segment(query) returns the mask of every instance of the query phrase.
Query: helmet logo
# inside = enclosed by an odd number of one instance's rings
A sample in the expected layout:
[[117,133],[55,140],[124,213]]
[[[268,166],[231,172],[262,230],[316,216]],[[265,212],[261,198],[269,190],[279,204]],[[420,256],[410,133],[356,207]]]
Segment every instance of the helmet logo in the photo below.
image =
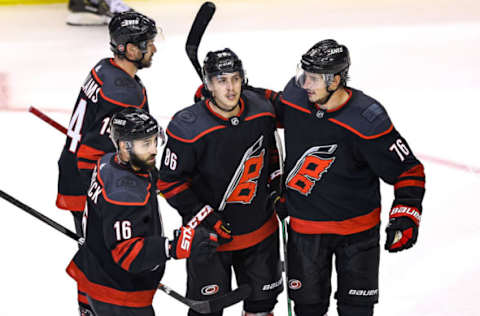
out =
[[118,50],[122,52],[125,51],[125,46],[123,44],[119,44],[121,45],[118,45]]
[[301,281],[294,279],[290,279],[288,283],[288,287],[293,290],[297,290],[301,288],[302,286],[302,285]]
[[137,19],[133,20],[124,20],[121,22],[121,26],[124,27],[133,25],[137,25],[139,24],[139,20]]
[[118,119],[115,118],[113,121],[113,124],[124,126],[126,125],[126,120]]
[[230,59],[228,60],[227,60],[219,62],[218,67],[218,68],[222,69],[223,68],[229,68],[233,67],[234,62],[232,62],[234,61]]
[[328,51],[328,54],[331,55],[341,53],[343,52],[343,47],[339,47],[337,48],[333,48]]

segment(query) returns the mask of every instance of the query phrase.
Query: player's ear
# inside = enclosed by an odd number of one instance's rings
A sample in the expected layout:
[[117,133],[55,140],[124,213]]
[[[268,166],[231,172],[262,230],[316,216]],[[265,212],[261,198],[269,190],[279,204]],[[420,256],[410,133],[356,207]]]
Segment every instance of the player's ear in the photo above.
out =
[[130,58],[135,58],[139,49],[137,46],[131,43],[127,43],[126,47],[126,51],[125,54]]
[[339,85],[341,81],[341,77],[338,73],[337,75],[335,75],[329,87],[330,89],[335,90]]

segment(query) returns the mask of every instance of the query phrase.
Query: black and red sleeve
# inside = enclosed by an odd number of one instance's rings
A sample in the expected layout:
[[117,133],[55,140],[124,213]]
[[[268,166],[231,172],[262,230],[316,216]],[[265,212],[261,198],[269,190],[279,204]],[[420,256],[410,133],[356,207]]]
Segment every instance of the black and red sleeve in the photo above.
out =
[[393,128],[390,133],[374,139],[362,140],[359,146],[360,150],[366,158],[370,167],[374,170],[374,172],[386,182],[394,186],[394,190],[395,198],[392,206],[410,206],[422,211],[422,203],[425,192],[425,177],[424,168],[421,162],[415,157],[406,140]]
[[174,138],[170,133],[169,138],[163,152],[159,170],[159,179],[157,183],[157,188],[170,205],[178,211],[183,218],[188,219],[198,210],[204,205],[198,198],[191,188],[191,180],[195,175],[195,170],[197,163],[196,159],[197,155],[194,147],[196,143],[186,143]]
[[135,215],[137,212],[133,208],[143,206],[133,206],[108,204],[108,211],[103,213],[103,229],[106,246],[110,251],[112,259],[116,263],[123,269],[132,273],[140,273],[146,271],[153,271],[158,265],[163,265],[167,259],[168,247],[168,242],[167,238],[160,236],[142,236],[140,233],[147,230],[143,227],[146,223],[137,219]]

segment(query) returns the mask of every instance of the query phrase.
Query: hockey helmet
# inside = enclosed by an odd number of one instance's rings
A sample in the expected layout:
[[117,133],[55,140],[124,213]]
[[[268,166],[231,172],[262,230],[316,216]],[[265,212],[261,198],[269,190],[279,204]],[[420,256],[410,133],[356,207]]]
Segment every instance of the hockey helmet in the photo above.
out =
[[224,48],[226,49],[216,51],[212,51],[208,52],[204,61],[203,72],[203,78],[205,83],[212,77],[228,73],[233,73],[238,71],[245,84],[245,73],[243,67],[242,62],[234,52],[228,48]]
[[125,54],[127,44],[131,43],[139,47],[143,53],[147,53],[147,41],[154,39],[158,32],[155,21],[152,19],[140,13],[133,11],[126,11],[128,12],[119,13],[114,15],[109,24],[110,42],[110,49],[116,54],[121,55]]
[[340,75],[342,83],[342,85],[346,85],[346,81],[348,80],[348,72],[350,64],[350,59],[349,52],[346,46],[339,44],[334,39],[326,39],[328,40],[323,40],[317,43],[312,47],[302,56],[298,71],[297,72],[297,82],[301,85],[304,71],[325,75],[325,82],[329,85],[333,79],[334,75]]
[[154,135],[160,135],[163,142],[164,138],[163,131],[159,126],[154,117],[144,110],[132,107],[130,107],[114,114],[110,122],[110,136],[117,149],[119,141],[132,141],[136,139],[140,139],[147,138]]

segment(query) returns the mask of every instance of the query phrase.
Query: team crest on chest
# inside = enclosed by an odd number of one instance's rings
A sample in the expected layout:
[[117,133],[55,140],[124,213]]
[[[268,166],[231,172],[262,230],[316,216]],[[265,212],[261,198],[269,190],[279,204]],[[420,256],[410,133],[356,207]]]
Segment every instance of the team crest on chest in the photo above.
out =
[[322,176],[333,164],[336,158],[333,154],[338,146],[335,144],[331,145],[315,146],[307,150],[298,160],[294,167],[288,175],[286,182],[286,186],[291,189],[295,190],[306,196],[310,194],[315,184]]

